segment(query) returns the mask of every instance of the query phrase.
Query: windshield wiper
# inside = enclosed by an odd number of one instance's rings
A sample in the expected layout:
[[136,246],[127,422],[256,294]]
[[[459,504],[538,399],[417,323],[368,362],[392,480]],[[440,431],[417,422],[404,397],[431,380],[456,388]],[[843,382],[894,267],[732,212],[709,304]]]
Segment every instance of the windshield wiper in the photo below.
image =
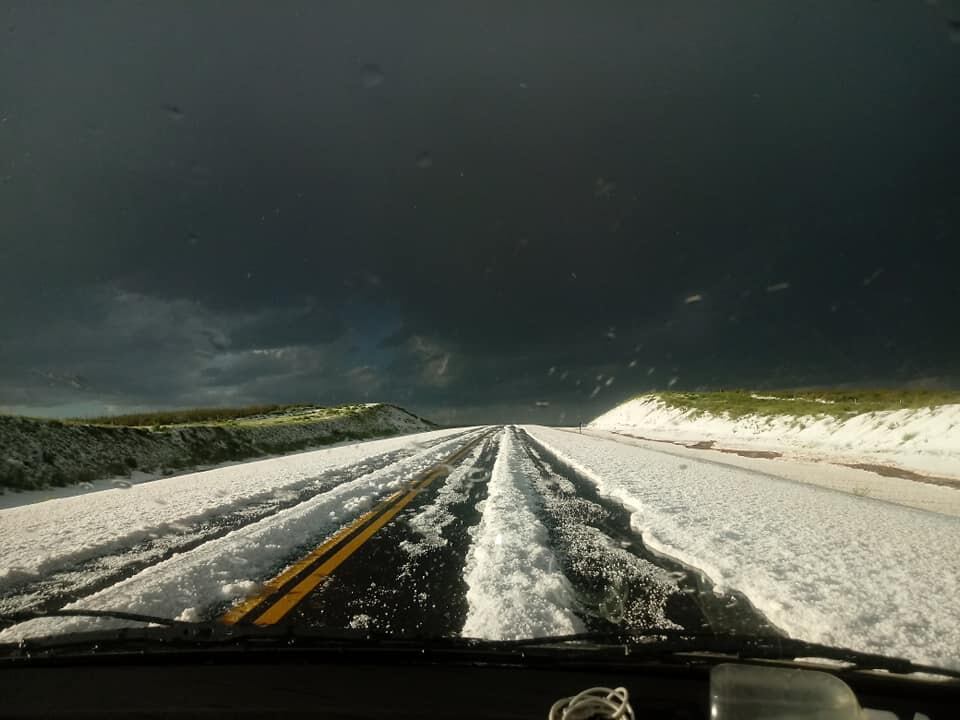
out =
[[59,610],[0,614],[0,626],[47,617],[84,617],[128,620],[163,627],[124,628],[107,631],[91,631],[27,639],[14,647],[54,651],[95,645],[100,649],[124,650],[124,643],[154,645],[176,648],[203,648],[274,645],[290,646],[292,640],[299,648],[336,646],[340,647],[485,651],[498,652],[543,650],[576,652],[581,656],[594,656],[611,651],[636,658],[677,657],[692,654],[716,655],[746,660],[795,661],[799,658],[823,659],[845,663],[838,670],[880,670],[897,674],[926,673],[960,680],[960,671],[914,663],[909,660],[784,637],[712,633],[670,628],[649,628],[635,632],[594,632],[504,640],[489,640],[474,638],[383,635],[363,630],[332,627],[306,630],[293,625],[265,627],[224,625],[216,621],[191,622],[143,614],[106,610],[63,609]]
[[320,641],[356,641],[371,638],[368,632],[347,628],[325,628],[303,631],[293,625],[262,627],[251,625],[226,625],[218,621],[187,621],[139,613],[111,610],[72,609],[43,611],[24,611],[0,614],[0,629],[43,618],[85,618],[123,620],[141,623],[147,626],[126,626],[108,629],[94,628],[49,635],[29,635],[22,640],[10,643],[0,643],[0,653],[4,648],[58,650],[68,648],[81,648],[86,645],[102,648],[109,646],[121,649],[124,642],[160,643],[166,646],[191,647],[208,647],[235,644],[249,640],[271,641],[281,638],[285,641],[296,639]]
[[164,626],[193,625],[198,624],[162,617],[121,611],[105,610],[61,609],[46,611],[26,611],[0,614],[0,627],[13,625],[41,618],[60,617],[83,617],[117,619]]
[[573,644],[623,648],[626,653],[642,656],[653,656],[665,654],[706,653],[732,656],[746,660],[773,660],[794,661],[799,658],[822,659],[841,662],[848,666],[837,669],[864,670],[881,670],[897,674],[926,673],[960,679],[960,671],[915,663],[907,659],[865,652],[779,636],[763,636],[694,632],[678,629],[650,629],[635,633],[601,633],[590,632],[548,637],[498,641],[493,643],[500,647],[531,648]]

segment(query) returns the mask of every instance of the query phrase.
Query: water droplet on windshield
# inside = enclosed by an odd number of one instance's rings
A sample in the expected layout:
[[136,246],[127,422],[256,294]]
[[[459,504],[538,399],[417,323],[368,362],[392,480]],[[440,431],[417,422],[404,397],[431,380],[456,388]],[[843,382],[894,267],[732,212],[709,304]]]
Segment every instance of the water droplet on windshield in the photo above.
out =
[[364,88],[372,88],[380,85],[384,80],[384,75],[380,67],[375,64],[365,64],[361,70],[361,82]]
[[170,119],[176,121],[181,121],[185,116],[183,110],[178,106],[174,104],[164,104],[164,109]]
[[883,268],[877,268],[867,277],[863,279],[862,284],[865,288],[871,284],[880,277],[884,270]]
[[416,164],[418,168],[425,169],[432,167],[433,163],[432,157],[430,153],[426,151],[422,151],[424,152],[419,153],[416,159]]
[[594,198],[604,198],[608,199],[612,197],[616,189],[616,183],[610,180],[605,179],[602,177],[598,177],[595,182],[594,189]]

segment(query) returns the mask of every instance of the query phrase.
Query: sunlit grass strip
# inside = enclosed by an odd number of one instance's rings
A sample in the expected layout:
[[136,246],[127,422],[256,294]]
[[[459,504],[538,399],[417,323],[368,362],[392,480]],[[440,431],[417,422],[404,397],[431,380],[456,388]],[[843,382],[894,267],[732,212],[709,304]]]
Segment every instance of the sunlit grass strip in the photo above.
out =
[[295,420],[308,413],[310,419],[320,419],[361,411],[365,406],[357,405],[347,405],[328,408],[301,404],[291,405],[271,404],[269,405],[256,405],[234,408],[198,408],[164,411],[154,411],[120,415],[73,419],[68,422],[85,424],[141,427],[221,423],[231,421],[270,422]]
[[748,415],[805,415],[843,417],[872,412],[924,408],[960,403],[960,391],[890,390],[875,389],[857,390],[765,390],[761,391],[739,390],[708,392],[666,392],[652,394],[668,406],[736,418]]

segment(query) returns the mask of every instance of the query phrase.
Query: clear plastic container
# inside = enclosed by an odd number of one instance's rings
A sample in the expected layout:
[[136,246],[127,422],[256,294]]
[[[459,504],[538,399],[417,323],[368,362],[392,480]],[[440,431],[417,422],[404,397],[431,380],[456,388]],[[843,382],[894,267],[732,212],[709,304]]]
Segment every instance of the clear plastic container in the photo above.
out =
[[721,664],[712,669],[710,682],[711,720],[860,720],[865,717],[855,695],[849,686],[835,676],[817,671],[730,664]]

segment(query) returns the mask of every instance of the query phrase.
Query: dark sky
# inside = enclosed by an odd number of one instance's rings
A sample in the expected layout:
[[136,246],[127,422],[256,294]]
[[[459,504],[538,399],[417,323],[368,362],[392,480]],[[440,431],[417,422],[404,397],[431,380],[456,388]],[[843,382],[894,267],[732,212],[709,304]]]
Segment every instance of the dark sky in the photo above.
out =
[[576,422],[644,389],[659,388],[775,387],[832,384],[958,385],[960,364],[960,7],[916,1],[716,2],[290,2],[40,2],[0,3],[0,411],[48,415],[94,414],[146,408],[263,402],[387,400],[447,422],[517,421]]

